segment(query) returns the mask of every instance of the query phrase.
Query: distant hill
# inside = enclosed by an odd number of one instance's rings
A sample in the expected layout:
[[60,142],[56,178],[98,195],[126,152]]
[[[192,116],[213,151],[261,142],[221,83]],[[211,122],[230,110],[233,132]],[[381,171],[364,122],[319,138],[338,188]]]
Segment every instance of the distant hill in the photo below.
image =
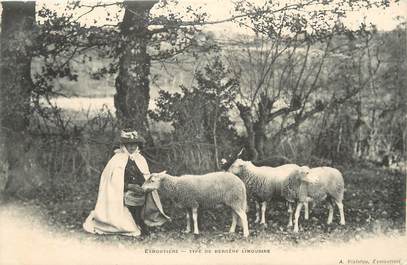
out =
[[[115,83],[116,75],[106,75],[99,79],[92,78],[91,73],[109,64],[109,59],[102,59],[98,57],[95,51],[86,53],[87,56],[92,56],[92,61],[82,62],[81,58],[74,58],[72,65],[73,70],[78,76],[78,81],[71,81],[66,78],[58,78],[54,80],[54,90],[59,92],[69,97],[95,97],[99,98],[106,97],[112,97],[115,93]],[[165,89],[169,91],[180,91],[179,86],[184,85],[191,88],[193,82],[194,72],[205,66],[206,62],[205,54],[202,55],[200,59],[196,60],[193,56],[186,53],[177,56],[178,64],[165,64],[154,62],[152,63],[150,79],[151,96],[152,100],[157,97],[159,89]],[[224,48],[230,50],[250,49],[250,43],[242,44],[232,44],[233,42],[224,39],[220,41],[220,45]],[[33,75],[41,70],[41,61],[38,59],[34,59],[32,65]],[[394,32],[381,32],[380,34],[390,37],[394,35]],[[240,40],[246,37],[250,38],[250,36],[234,36]],[[212,38],[220,38],[212,34]],[[206,35],[211,37],[211,34]]]
[[[71,81],[66,78],[56,78],[54,81],[54,90],[68,97],[112,97],[115,93],[115,80],[117,75],[106,75],[100,78],[93,78],[91,74],[95,72],[99,69],[109,64],[109,60],[97,58],[94,54],[92,60],[83,64],[79,58],[72,63],[73,72],[78,75],[78,81]],[[191,58],[184,58],[181,60],[188,60],[189,63],[177,65],[173,64],[168,64],[164,65],[157,63],[152,63],[150,79],[151,97],[154,98],[158,96],[158,91],[161,89],[165,89],[171,91],[180,91],[179,87],[182,83],[187,86],[191,85],[193,78],[193,70],[198,62],[191,63]],[[34,59],[32,63],[32,75],[39,73],[42,66],[40,59]]]

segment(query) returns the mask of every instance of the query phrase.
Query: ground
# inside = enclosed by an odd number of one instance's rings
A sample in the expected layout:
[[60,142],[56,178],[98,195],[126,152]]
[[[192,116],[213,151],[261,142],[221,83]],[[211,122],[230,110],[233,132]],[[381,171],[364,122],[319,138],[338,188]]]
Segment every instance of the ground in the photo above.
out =
[[[200,221],[201,236],[197,237],[180,232],[185,228],[184,214],[178,209],[172,208],[170,204],[164,202],[166,212],[171,215],[173,221],[158,229],[154,229],[148,238],[138,239],[115,235],[109,236],[101,236],[85,233],[82,229],[82,223],[94,205],[96,192],[79,192],[58,198],[40,196],[34,199],[10,200],[1,204],[0,211],[0,245],[9,247],[12,252],[14,242],[14,249],[24,248],[24,244],[31,247],[35,239],[45,246],[55,248],[56,253],[82,253],[86,249],[108,249],[116,253],[129,251],[135,253],[148,251],[148,249],[163,250],[171,248],[185,251],[187,255],[190,250],[225,249],[250,249],[254,251],[271,251],[272,254],[255,254],[262,256],[280,253],[285,261],[291,261],[281,253],[296,253],[305,249],[312,252],[329,250],[348,259],[350,254],[359,248],[369,254],[372,246],[383,245],[378,253],[379,258],[387,255],[407,259],[405,252],[397,252],[401,246],[405,246],[405,227],[406,177],[401,173],[379,168],[374,168],[370,165],[361,165],[350,168],[340,168],[344,175],[346,189],[344,202],[347,225],[340,227],[338,214],[336,210],[333,224],[326,226],[327,210],[324,205],[312,205],[309,221],[301,220],[300,233],[296,234],[286,228],[287,220],[286,208],[283,203],[273,204],[268,215],[269,222],[267,228],[253,224],[254,212],[249,211],[250,238],[246,239],[242,238],[241,234],[231,235],[227,233],[231,221],[230,212],[222,208],[210,211],[203,211]],[[338,245],[348,249],[345,253],[333,251]],[[0,262],[7,257],[4,248],[0,252]],[[313,260],[308,258],[302,262],[308,263]],[[79,259],[75,264],[82,264],[83,260]],[[363,252],[357,255],[363,258]],[[69,252],[64,252],[64,247]]]

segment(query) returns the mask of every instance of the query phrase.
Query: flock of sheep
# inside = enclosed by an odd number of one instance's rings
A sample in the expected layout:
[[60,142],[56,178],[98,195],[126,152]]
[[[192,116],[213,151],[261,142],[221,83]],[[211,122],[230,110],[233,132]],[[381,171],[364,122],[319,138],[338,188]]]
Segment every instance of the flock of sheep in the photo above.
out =
[[345,225],[345,219],[342,201],[344,192],[344,181],[341,173],[336,169],[329,167],[310,168],[306,166],[299,166],[295,164],[287,164],[276,167],[263,166],[257,167],[251,162],[237,158],[227,170],[201,175],[194,175],[172,176],[164,172],[152,174],[142,187],[147,192],[156,190],[170,198],[179,206],[185,209],[187,223],[186,232],[191,232],[191,224],[190,211],[192,212],[193,230],[194,234],[199,234],[198,223],[198,207],[212,208],[220,204],[224,204],[232,209],[232,222],[229,232],[234,233],[239,218],[244,237],[249,237],[248,219],[246,213],[248,209],[247,204],[247,195],[252,196],[256,204],[256,217],[255,222],[267,226],[266,215],[267,204],[271,201],[285,201],[288,205],[288,211],[289,215],[288,226],[293,226],[293,208],[296,204],[294,216],[294,233],[299,231],[298,219],[303,206],[304,208],[305,219],[308,219],[308,202],[327,201],[329,210],[327,224],[332,223],[334,207],[337,204],[340,215],[340,224]]

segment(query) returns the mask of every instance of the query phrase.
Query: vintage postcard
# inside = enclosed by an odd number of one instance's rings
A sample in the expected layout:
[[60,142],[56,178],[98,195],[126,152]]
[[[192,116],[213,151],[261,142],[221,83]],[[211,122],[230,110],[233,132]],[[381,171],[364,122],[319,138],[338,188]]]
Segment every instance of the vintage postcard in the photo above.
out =
[[179,264],[407,265],[406,208],[407,147],[407,1],[381,0],[105,0],[39,0],[35,1],[0,1],[0,265],[64,264],[75,265]]

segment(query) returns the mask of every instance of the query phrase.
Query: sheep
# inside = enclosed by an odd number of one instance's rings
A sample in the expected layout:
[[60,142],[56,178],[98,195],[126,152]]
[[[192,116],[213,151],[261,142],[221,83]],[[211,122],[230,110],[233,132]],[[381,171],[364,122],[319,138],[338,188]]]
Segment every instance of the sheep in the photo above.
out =
[[294,232],[298,233],[298,221],[302,206],[310,201],[314,201],[316,202],[324,200],[328,197],[328,203],[329,211],[327,224],[332,224],[334,207],[333,202],[335,202],[338,207],[340,214],[340,224],[345,226],[345,219],[343,207],[344,185],[343,177],[340,171],[334,168],[328,167],[319,167],[310,169],[306,166],[300,168],[297,172],[293,172],[288,179],[287,185],[285,185],[283,193],[288,201],[296,201],[297,203],[294,219]]
[[246,189],[244,183],[236,176],[227,172],[217,172],[200,175],[184,175],[177,177],[162,172],[160,173],[153,173],[149,178],[141,187],[147,192],[156,190],[170,198],[178,205],[186,209],[187,226],[185,232],[189,233],[191,229],[189,209],[192,209],[193,229],[194,234],[198,235],[199,231],[197,222],[198,214],[198,207],[212,208],[222,203],[228,206],[232,209],[232,222],[229,233],[234,233],[236,228],[237,221],[237,217],[239,217],[243,230],[244,237],[249,237],[249,232],[246,211],[247,207],[246,194]]
[[[260,222],[261,225],[267,226],[265,215],[267,205],[267,201],[271,199],[276,200],[285,200],[285,196],[283,196],[283,185],[286,183],[288,176],[294,172],[297,172],[300,166],[293,164],[288,164],[277,167],[268,167],[264,166],[260,167],[256,167],[252,162],[240,159],[236,159],[229,168],[228,171],[240,177],[244,182],[249,193],[255,197],[256,209],[256,216],[255,223]],[[292,226],[292,206],[290,202],[288,211],[290,215],[288,226]],[[305,218],[308,219],[308,204],[305,204],[305,214],[306,212]],[[261,214],[261,220],[259,219]],[[261,204],[261,210],[260,207],[260,202]]]
[[253,161],[251,162],[256,166],[264,166],[275,167],[287,164],[292,164],[292,161],[291,161],[287,158],[283,156],[271,156],[273,157],[268,157],[264,159]]

